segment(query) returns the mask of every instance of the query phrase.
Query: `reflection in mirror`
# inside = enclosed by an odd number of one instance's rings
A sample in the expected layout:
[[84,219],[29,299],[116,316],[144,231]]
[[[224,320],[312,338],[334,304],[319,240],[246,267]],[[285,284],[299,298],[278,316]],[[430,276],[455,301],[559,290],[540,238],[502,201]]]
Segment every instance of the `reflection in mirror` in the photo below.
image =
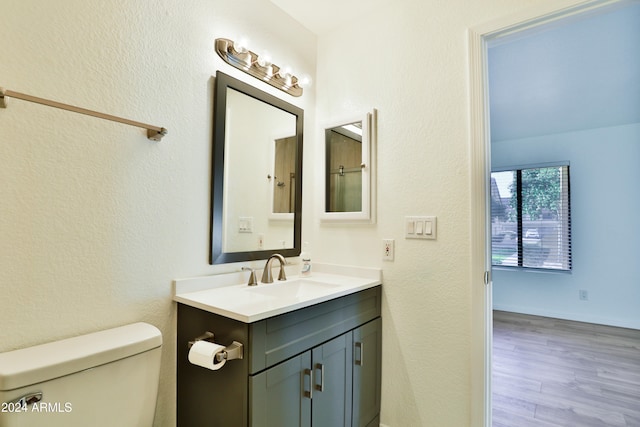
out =
[[293,215],[295,204],[295,169],[296,147],[296,138],[294,134],[293,136],[281,138],[274,140],[273,149],[274,154],[273,169],[273,176],[268,174],[268,179],[272,181],[271,189],[272,191],[272,203],[271,218],[276,219],[293,219]]
[[373,189],[374,178],[375,148],[375,135],[376,109],[373,113],[367,114],[364,118],[355,120],[346,120],[336,125],[332,125],[324,129],[325,153],[324,165],[325,169],[324,182],[324,208],[320,218],[324,221],[360,221],[375,222],[374,211],[375,195]]
[[297,256],[300,252],[301,196],[302,146],[303,110],[218,71],[216,78],[212,194],[211,263],[216,264],[269,258],[272,253],[279,253],[285,256]]
[[326,212],[353,212],[362,210],[362,120],[344,125],[326,129],[326,180]]
[[[270,194],[262,184],[272,168],[269,162],[273,135],[294,135],[288,139],[292,142],[287,174],[292,174],[295,165],[296,135],[296,116],[232,88],[227,88],[226,129],[225,135],[224,172],[225,182],[224,189],[223,230],[223,252],[241,252],[249,250],[293,248],[294,235],[292,222],[286,224],[270,222],[268,210],[271,206],[269,198]],[[289,178],[275,171],[275,185],[280,189],[290,188]],[[284,165],[284,158],[279,162]],[[275,139],[276,147],[279,140]],[[276,148],[276,161],[278,160]]]

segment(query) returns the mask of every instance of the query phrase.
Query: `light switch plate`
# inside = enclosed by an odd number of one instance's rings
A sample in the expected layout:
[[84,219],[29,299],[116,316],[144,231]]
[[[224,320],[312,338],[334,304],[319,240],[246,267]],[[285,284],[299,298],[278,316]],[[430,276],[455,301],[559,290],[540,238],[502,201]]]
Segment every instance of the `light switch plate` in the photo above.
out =
[[252,233],[253,231],[253,217],[239,217],[238,222],[238,232],[241,233]]
[[437,231],[436,222],[437,218],[434,216],[405,216],[405,239],[411,239],[436,240],[436,229]]

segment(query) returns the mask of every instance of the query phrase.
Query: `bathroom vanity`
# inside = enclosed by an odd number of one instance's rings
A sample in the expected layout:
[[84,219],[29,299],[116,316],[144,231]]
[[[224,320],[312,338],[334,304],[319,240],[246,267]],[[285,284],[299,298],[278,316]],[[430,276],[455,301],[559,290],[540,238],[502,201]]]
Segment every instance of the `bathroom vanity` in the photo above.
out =
[[[178,280],[174,299],[178,302],[177,349],[177,425],[181,427],[192,426],[258,427],[309,426],[313,427],[374,426],[379,425],[381,360],[381,288],[379,270],[366,269],[364,277],[322,273],[315,273],[309,280],[294,277],[286,281],[249,287],[242,284],[182,292]],[[212,332],[216,343],[227,345],[235,341],[243,344],[243,359],[228,360],[219,370],[212,370],[191,364],[188,359],[189,343],[207,331]],[[194,289],[203,288],[203,278]]]

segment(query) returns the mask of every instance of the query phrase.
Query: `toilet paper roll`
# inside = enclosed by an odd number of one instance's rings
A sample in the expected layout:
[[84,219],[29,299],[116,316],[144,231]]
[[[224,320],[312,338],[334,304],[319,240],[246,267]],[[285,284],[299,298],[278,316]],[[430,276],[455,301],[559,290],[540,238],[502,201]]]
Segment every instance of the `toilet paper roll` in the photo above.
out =
[[216,362],[215,355],[221,352],[226,348],[224,346],[214,343],[202,340],[200,340],[195,342],[189,351],[188,356],[189,363],[212,370],[218,370],[226,363],[226,359],[224,359],[220,362]]

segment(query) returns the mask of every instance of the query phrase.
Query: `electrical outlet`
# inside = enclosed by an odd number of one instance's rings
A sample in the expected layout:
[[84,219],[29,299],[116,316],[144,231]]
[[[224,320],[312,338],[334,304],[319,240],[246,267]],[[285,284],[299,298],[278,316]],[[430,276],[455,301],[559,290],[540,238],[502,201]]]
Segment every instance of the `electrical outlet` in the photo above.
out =
[[587,301],[588,299],[588,291],[586,290],[579,290],[579,299],[583,301]]
[[394,239],[383,239],[383,255],[382,257],[384,261],[393,261],[394,259]]

